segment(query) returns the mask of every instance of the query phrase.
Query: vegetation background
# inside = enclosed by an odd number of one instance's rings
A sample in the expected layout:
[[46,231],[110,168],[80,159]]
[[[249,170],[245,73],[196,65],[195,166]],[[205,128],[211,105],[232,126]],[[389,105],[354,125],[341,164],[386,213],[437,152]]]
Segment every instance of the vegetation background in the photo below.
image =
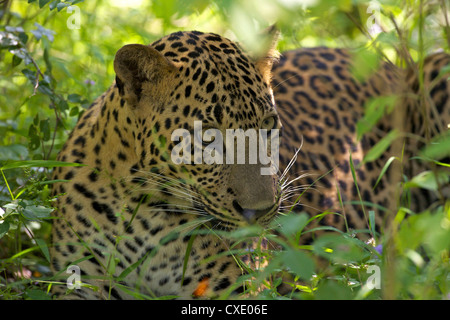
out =
[[[181,30],[197,30],[217,33],[241,42],[248,48],[259,46],[257,34],[275,21],[283,34],[278,46],[280,51],[302,47],[323,46],[352,48],[361,53],[357,69],[364,70],[376,53],[381,53],[399,66],[404,66],[409,57],[420,63],[427,54],[437,51],[450,52],[449,3],[445,0],[372,0],[211,0],[102,0],[94,1],[72,0],[1,0],[0,8],[0,299],[52,299],[48,291],[55,282],[50,273],[48,248],[51,223],[52,199],[50,195],[52,168],[58,164],[53,161],[80,115],[113,81],[114,75],[112,62],[116,51],[126,43],[149,43],[171,32]],[[275,239],[286,249],[281,253],[273,253],[275,259],[265,270],[252,274],[256,284],[265,284],[266,290],[254,293],[260,298],[283,299],[297,298],[304,299],[450,299],[450,207],[448,203],[435,209],[433,214],[427,211],[419,215],[399,207],[394,217],[395,231],[387,237],[379,237],[376,247],[367,245],[345,234],[308,246],[299,246],[294,240],[301,236],[308,219],[302,215],[283,216],[279,221],[281,238]],[[278,275],[280,270],[287,270],[293,280],[287,284],[292,290],[282,296],[276,289],[282,280]],[[436,184],[420,177],[413,181],[405,181],[402,188],[421,187],[437,191]],[[446,135],[438,153],[433,153],[436,162],[450,152],[450,139]],[[318,255],[330,263],[326,269],[320,269],[315,259]],[[381,250],[386,240],[393,244],[393,251]],[[252,235],[253,229],[229,236]]]

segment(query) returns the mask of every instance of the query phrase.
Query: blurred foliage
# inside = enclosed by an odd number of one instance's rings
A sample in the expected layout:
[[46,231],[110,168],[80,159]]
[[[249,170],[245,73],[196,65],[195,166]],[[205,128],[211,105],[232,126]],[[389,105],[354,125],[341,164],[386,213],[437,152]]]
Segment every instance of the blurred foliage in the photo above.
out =
[[[90,1],[76,0],[2,0],[0,4],[0,292],[0,299],[47,299],[51,281],[48,256],[51,203],[51,169],[60,164],[52,162],[80,115],[114,80],[112,60],[116,51],[126,43],[149,43],[171,32],[181,30],[197,30],[217,33],[241,42],[247,48],[258,51],[258,33],[275,22],[283,34],[278,47],[281,51],[301,47],[320,46],[343,47],[356,49],[357,75],[363,77],[381,54],[401,67],[409,57],[416,61],[437,50],[450,51],[449,3],[444,0],[385,0],[381,1],[345,0],[153,0],[107,0]],[[274,239],[286,250],[273,253],[272,261],[267,268],[256,276],[257,284],[263,283],[269,288],[260,294],[260,298],[281,298],[276,290],[282,281],[277,275],[284,267],[292,277],[290,298],[378,298],[388,296],[381,290],[367,288],[370,266],[382,266],[387,256],[349,235],[326,237],[309,247],[301,247],[290,239],[299,239],[306,222],[305,217],[294,215],[281,218],[281,238]],[[387,281],[394,281],[390,297],[405,298],[449,298],[449,206],[434,214],[408,215],[400,209],[395,221],[403,222],[396,235],[396,275]],[[320,271],[314,259],[318,256],[329,262],[330,268]],[[421,178],[416,178],[414,187],[421,186]],[[430,147],[427,152],[434,154],[441,152]]]

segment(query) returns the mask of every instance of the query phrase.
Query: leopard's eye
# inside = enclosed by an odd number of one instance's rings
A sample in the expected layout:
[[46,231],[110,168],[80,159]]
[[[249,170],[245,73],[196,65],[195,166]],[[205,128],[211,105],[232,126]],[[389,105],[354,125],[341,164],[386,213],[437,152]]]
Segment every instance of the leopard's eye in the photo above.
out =
[[275,129],[277,125],[278,117],[276,116],[270,116],[263,120],[261,127],[261,129],[266,129],[268,130]]

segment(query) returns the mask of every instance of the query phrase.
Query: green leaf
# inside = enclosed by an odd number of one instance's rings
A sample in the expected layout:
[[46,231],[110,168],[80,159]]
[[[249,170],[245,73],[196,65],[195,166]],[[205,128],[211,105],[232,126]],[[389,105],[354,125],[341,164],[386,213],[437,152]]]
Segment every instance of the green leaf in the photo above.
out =
[[16,55],[13,55],[12,63],[12,67],[16,67],[17,66],[21,63],[23,59]]
[[18,144],[14,144],[12,145],[4,146],[0,146],[0,160],[20,160],[28,157],[28,150],[25,145]]
[[[197,235],[195,232],[193,233],[192,233],[189,239],[187,246],[183,263],[182,276],[182,278],[180,284],[182,285],[184,281],[185,275],[186,269],[187,271],[187,266],[191,252],[193,244],[193,243]],[[200,227],[198,227],[194,230],[196,230]]]
[[48,84],[41,82],[39,82],[38,91],[42,93],[51,97],[53,97],[54,94],[52,90],[48,85]]
[[[33,24],[38,28],[30,31],[36,38],[38,41],[44,36],[51,42],[53,42],[55,32],[52,30],[45,28],[41,25],[36,22]],[[51,0],[43,0],[47,3]]]
[[35,300],[51,300],[51,297],[44,291],[37,289],[27,289],[26,292],[26,297],[27,295],[28,299]]
[[285,266],[289,268],[292,272],[304,280],[309,280],[314,273],[314,269],[315,265],[313,260],[305,253],[300,251],[289,248],[283,253],[281,259]]
[[43,135],[43,139],[44,141],[48,141],[49,140],[51,135],[50,124],[50,119],[48,118],[44,120],[41,120],[40,123],[40,131]]
[[22,161],[13,161],[1,167],[0,166],[0,170],[5,170],[19,168],[41,167],[59,167],[76,166],[74,167],[81,166],[85,166],[84,164],[74,163],[65,162],[61,161],[47,160],[26,160]]
[[417,187],[429,190],[436,191],[438,190],[438,185],[445,185],[449,183],[450,179],[450,173],[445,171],[439,171],[436,178],[435,172],[429,171],[423,171],[414,177],[408,182],[404,184],[405,188]]
[[69,107],[67,101],[60,99],[56,99],[55,103],[56,103],[57,106],[60,111],[64,111],[68,109]]
[[372,130],[373,128],[378,122],[385,114],[390,112],[397,103],[398,97],[394,95],[392,96],[383,96],[370,99],[364,106],[364,116],[358,121],[356,125],[357,139],[359,140],[366,133]]
[[440,137],[433,141],[424,148],[422,152],[422,155],[428,158],[438,160],[436,159],[441,159],[450,156],[450,133],[447,133],[449,134]]
[[396,158],[397,157],[390,157],[383,167],[375,184],[373,187],[374,190],[378,184],[391,164]]
[[79,114],[79,110],[77,106],[76,106],[72,108],[71,107],[69,114],[69,116],[73,117]]
[[56,7],[57,7],[58,11],[58,12],[65,8],[69,7],[71,5],[68,3],[67,3],[62,2],[58,3]]
[[363,160],[363,162],[369,162],[373,161],[377,159],[387,150],[394,140],[400,136],[400,135],[397,130],[395,130],[395,129],[391,131],[369,150],[365,156]]
[[49,49],[46,47],[44,50],[44,59],[47,69],[46,73],[51,74],[52,70],[52,65],[50,59]]
[[381,43],[381,42],[391,47],[398,45],[399,41],[398,35],[395,30],[394,28],[392,31],[388,32],[387,31],[381,32],[377,35],[376,41],[377,43]]
[[[425,247],[429,254],[434,254],[440,256],[450,248],[450,220],[446,211],[442,208],[437,212],[426,211],[418,215],[408,216],[406,223],[402,223],[402,224],[398,234],[398,249],[405,252],[409,250],[416,250],[420,247]],[[428,258],[432,258],[430,255]]]
[[50,0],[39,0],[39,7],[41,8],[45,6],[46,4],[50,2]]
[[50,256],[48,247],[46,243],[43,239],[36,238],[35,240],[37,244],[41,250],[45,257],[48,262],[50,263]]
[[33,70],[28,69],[24,69],[21,71],[25,76],[25,77],[33,83],[35,82],[36,76],[36,72],[31,71]]
[[31,63],[32,61],[29,56],[25,48],[21,48],[17,49],[13,49],[9,51],[13,54],[13,62],[12,60],[13,67],[17,66],[23,60],[25,65],[27,65]]
[[343,284],[339,284],[338,282],[331,280],[326,279],[318,288],[315,294],[318,300],[345,300],[352,299],[353,295],[351,290],[349,286]]
[[369,222],[370,230],[372,235],[375,235],[376,233],[375,226],[376,228],[375,216],[375,212],[374,210],[370,210],[369,213]]
[[157,252],[157,250],[156,249],[152,249],[154,250],[147,251],[147,253],[141,258],[136,262],[131,265],[123,271],[121,273],[116,280],[118,281],[122,281],[133,271],[140,265],[150,256],[150,257],[154,256]]
[[50,218],[52,213],[54,209],[42,206],[31,205],[27,205],[23,210],[23,213],[22,211],[24,217],[30,220],[39,220],[43,219]]
[[0,224],[0,239],[8,232],[10,228],[10,224],[6,221],[2,221],[4,222]]
[[32,151],[37,149],[40,145],[41,141],[37,131],[37,129],[35,125],[31,124],[29,128],[28,135],[29,140],[28,147]]
[[76,103],[81,103],[83,101],[83,97],[81,95],[77,94],[69,94],[67,100],[68,98],[69,102]]
[[50,10],[54,10],[56,7],[60,2],[60,0],[56,0],[52,1],[49,5]]
[[38,125],[39,121],[39,114],[37,113],[34,118],[33,121],[33,123],[36,127]]
[[[19,32],[18,37],[24,46],[28,41],[28,37],[29,38],[27,34],[26,33],[22,31],[23,32]],[[31,60],[30,61],[31,63]]]
[[351,72],[354,77],[361,82],[365,82],[369,77],[371,77],[378,68],[379,62],[379,56],[376,52],[370,51],[365,48],[357,52],[354,52],[353,57],[353,62]]
[[307,224],[309,219],[308,215],[304,214],[298,214],[292,213],[287,215],[281,216],[273,222],[273,225],[280,225],[279,229],[282,234],[288,237],[292,236],[302,231]]
[[333,234],[328,234],[320,237],[314,242],[313,247],[314,252],[323,257],[327,258],[336,263],[340,263],[359,262],[364,258],[368,256],[369,252],[364,249],[365,244],[361,240],[343,235]]
[[254,224],[255,225],[250,225],[245,227],[239,228],[228,233],[227,232],[227,237],[234,239],[240,239],[252,237],[256,237],[262,233],[263,231],[261,227],[261,226]]

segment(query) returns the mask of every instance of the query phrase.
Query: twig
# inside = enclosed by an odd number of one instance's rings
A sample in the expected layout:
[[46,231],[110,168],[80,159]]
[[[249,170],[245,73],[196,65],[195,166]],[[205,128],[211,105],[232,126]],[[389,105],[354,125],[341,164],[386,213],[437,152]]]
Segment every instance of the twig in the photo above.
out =
[[[43,77],[44,79],[44,75],[41,71],[37,63],[25,49],[26,54],[36,69],[36,75],[34,89],[32,95],[29,97],[36,95],[38,87],[39,87],[39,76]],[[53,107],[55,113],[56,121],[56,125],[55,130],[53,134],[52,143],[50,147],[50,149],[47,154],[47,159],[50,157],[54,144],[56,136],[56,132],[58,125],[58,123],[62,122],[61,119],[60,115],[58,113],[57,108],[54,104],[53,99],[51,99],[51,103]],[[58,99],[63,100],[58,94],[57,95],[51,86],[50,88],[53,96],[57,97]],[[43,151],[44,155],[44,159],[46,153],[44,149]]]
[[33,93],[31,96],[34,96],[36,93],[39,86],[39,77],[40,75],[43,79],[44,77],[44,76],[36,62],[28,53],[27,51],[26,53],[27,55],[30,60],[35,67],[36,69],[36,75],[34,88]]
[[408,68],[413,68],[414,64],[413,58],[412,58],[408,49],[405,43],[406,43],[405,38],[404,40],[403,34],[398,25],[392,13],[391,13],[389,17],[389,18],[393,24],[397,34],[400,41],[400,48],[398,48],[398,52],[399,54],[403,59],[406,63]]
[[365,27],[358,22],[352,15],[347,12],[346,11],[346,15],[355,25],[371,42],[377,53],[387,62],[392,64],[392,63],[388,57],[383,53],[381,49],[380,49],[375,45],[376,41],[375,40]]

